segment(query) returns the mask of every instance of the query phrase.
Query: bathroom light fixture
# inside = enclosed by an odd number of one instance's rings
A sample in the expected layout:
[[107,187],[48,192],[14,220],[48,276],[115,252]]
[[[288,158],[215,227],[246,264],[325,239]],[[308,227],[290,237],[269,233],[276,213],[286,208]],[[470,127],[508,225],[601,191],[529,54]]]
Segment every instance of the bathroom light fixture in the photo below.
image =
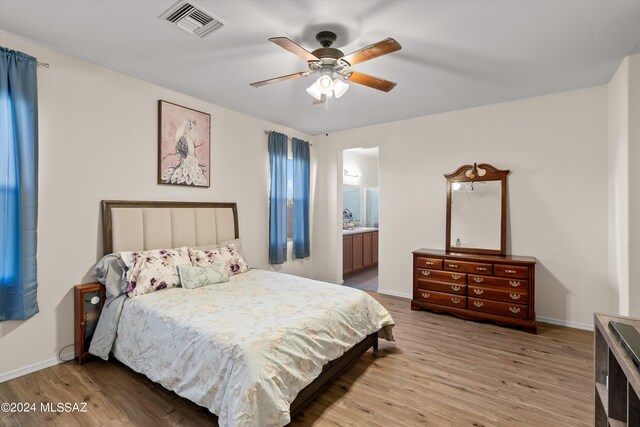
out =
[[457,182],[454,182],[452,185],[452,189],[453,191],[457,191],[461,188],[461,184]]
[[361,174],[360,171],[352,169],[344,169],[343,172],[344,176],[354,177],[358,178]]

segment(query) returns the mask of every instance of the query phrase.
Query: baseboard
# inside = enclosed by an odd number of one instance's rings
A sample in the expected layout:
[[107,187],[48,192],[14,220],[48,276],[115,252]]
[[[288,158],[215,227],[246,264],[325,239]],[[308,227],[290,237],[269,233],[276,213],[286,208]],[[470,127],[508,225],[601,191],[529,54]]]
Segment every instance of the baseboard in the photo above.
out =
[[562,320],[555,319],[542,316],[536,316],[536,321],[539,322],[568,327],[578,329],[584,330],[593,331],[593,324],[587,324]]
[[399,292],[395,291],[382,289],[378,289],[377,293],[388,295],[404,298],[408,299],[412,299],[413,295],[410,293]]
[[15,370],[0,374],[0,383],[1,383],[47,368],[64,362],[70,359],[72,360],[74,357],[74,351],[63,353],[62,352],[61,357],[66,360],[61,360],[57,358],[57,357],[40,362],[20,368]]

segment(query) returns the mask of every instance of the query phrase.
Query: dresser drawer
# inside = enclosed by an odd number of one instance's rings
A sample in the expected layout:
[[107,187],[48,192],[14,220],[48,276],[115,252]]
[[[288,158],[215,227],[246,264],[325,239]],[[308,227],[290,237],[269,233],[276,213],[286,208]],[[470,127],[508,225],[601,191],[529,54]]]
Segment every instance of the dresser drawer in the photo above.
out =
[[446,282],[455,283],[465,284],[467,275],[463,273],[459,273],[440,270],[434,270],[416,269],[416,275],[418,279],[425,279],[434,280],[442,282]]
[[476,298],[474,297],[468,297],[468,309],[471,310],[500,315],[525,319],[528,318],[528,307],[520,304],[513,304],[509,303]]
[[469,285],[482,286],[491,286],[503,288],[507,288],[526,292],[528,288],[528,280],[515,279],[503,278],[490,276],[474,275],[470,274],[468,277],[468,281]]
[[494,300],[504,301],[521,304],[527,304],[528,300],[528,296],[527,293],[520,290],[505,289],[486,287],[482,287],[471,285],[469,285],[468,290],[469,296]]
[[421,268],[436,269],[442,269],[443,261],[442,259],[438,259],[422,257],[417,257],[416,260],[416,266]]
[[429,290],[421,289],[416,289],[416,298],[422,301],[437,304],[462,308],[466,308],[466,297],[452,294],[433,291]]
[[419,279],[418,280],[417,287],[421,289],[430,290],[449,293],[466,296],[467,292],[467,284],[458,284]]
[[467,273],[485,274],[489,275],[493,274],[492,265],[493,264],[461,261],[445,259],[444,262],[444,269],[451,271],[457,271]]
[[521,266],[505,265],[497,264],[494,266],[495,270],[495,275],[499,276],[520,278],[527,279],[529,271],[527,266]]

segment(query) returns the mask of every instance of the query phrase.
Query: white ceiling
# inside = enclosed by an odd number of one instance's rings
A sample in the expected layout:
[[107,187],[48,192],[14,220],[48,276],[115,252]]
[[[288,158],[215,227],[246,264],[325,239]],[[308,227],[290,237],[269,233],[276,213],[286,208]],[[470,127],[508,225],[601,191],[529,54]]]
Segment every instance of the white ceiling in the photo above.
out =
[[[254,0],[193,0],[198,5],[226,21],[229,25],[201,40],[157,19],[175,0],[0,0],[0,28],[51,48],[230,109],[316,134],[607,83],[623,57],[640,51],[640,1],[544,1],[464,1],[380,0],[362,1],[300,0],[278,1]],[[390,36],[401,43],[403,50],[354,66],[355,70],[399,82],[393,92],[385,93],[352,83],[347,95],[324,106],[313,106],[305,88],[313,82],[309,77],[255,89],[249,83],[307,69],[305,61],[267,41],[267,37],[286,36],[313,51],[317,46],[314,37],[319,29],[331,29],[338,33],[337,47],[347,53]]]

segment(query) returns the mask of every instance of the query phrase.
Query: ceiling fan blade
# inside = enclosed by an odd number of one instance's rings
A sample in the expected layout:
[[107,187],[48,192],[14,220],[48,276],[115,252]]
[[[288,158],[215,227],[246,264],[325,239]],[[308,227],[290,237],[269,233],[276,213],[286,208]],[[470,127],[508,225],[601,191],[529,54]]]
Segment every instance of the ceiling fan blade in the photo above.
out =
[[309,62],[312,61],[321,61],[316,56],[291,40],[285,37],[275,37],[268,40],[272,42]]
[[291,74],[270,79],[252,83],[249,85],[257,88],[262,86],[292,79],[301,77],[305,77],[311,73],[307,72],[299,72]]
[[346,61],[350,65],[354,65],[384,55],[394,52],[401,49],[401,45],[393,38],[387,38],[379,42],[365,47],[349,54],[341,58],[342,61]]
[[347,81],[353,82],[386,92],[391,91],[396,85],[396,83],[380,78],[357,72],[353,71],[348,78]]
[[317,105],[325,103],[327,98],[325,94],[323,94],[322,93],[320,101],[314,98],[313,101],[313,105]]

